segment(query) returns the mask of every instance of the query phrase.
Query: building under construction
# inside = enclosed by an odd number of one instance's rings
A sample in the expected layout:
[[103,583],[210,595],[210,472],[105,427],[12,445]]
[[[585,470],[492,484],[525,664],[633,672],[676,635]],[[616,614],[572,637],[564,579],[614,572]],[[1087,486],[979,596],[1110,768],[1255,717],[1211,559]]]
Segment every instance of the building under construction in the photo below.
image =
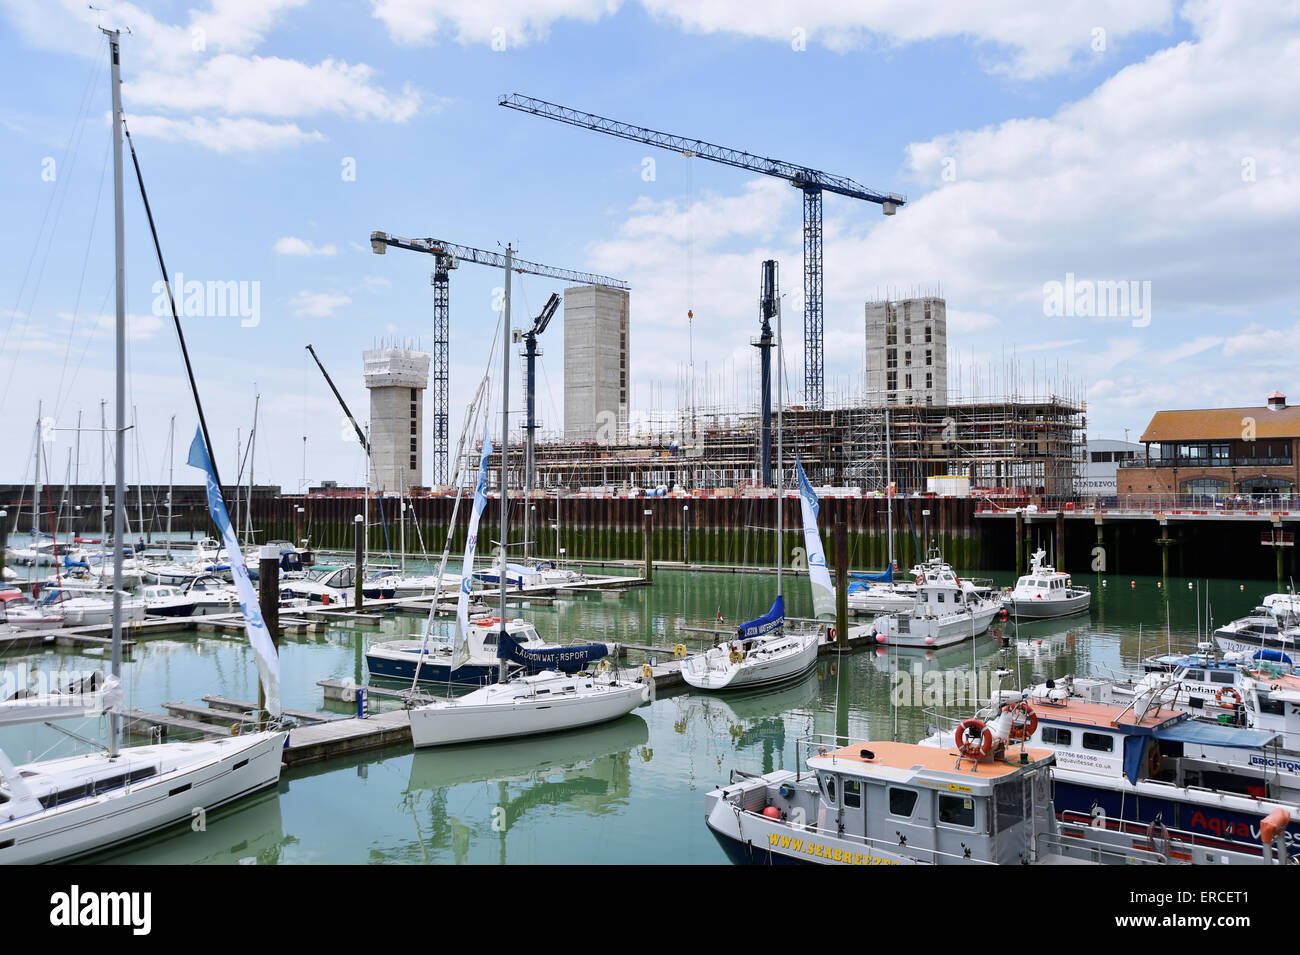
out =
[[[1041,398],[980,399],[943,405],[856,406],[813,410],[792,406],[784,411],[782,440],[787,486],[792,486],[793,461],[798,457],[813,485],[855,488],[867,492],[882,490],[887,482],[887,460],[899,493],[926,491],[927,478],[949,474],[968,478],[973,493],[1055,498],[1071,498],[1085,463],[1085,405],[1079,400],[1054,395]],[[560,441],[537,444],[535,486],[538,490],[623,489],[633,488],[738,489],[761,486],[761,420],[757,414],[698,410],[680,415],[678,428],[628,434],[626,442]],[[518,481],[522,487],[522,454]]]

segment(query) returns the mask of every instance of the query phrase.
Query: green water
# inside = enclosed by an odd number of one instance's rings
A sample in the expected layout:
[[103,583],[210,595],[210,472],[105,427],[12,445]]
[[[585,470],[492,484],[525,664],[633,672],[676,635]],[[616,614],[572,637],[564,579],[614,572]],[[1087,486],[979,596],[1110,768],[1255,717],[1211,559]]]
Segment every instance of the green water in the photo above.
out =
[[[822,657],[815,673],[794,685],[738,696],[670,690],[618,722],[591,729],[518,742],[414,752],[406,748],[382,750],[284,772],[278,789],[212,815],[203,833],[185,826],[97,857],[105,863],[721,863],[725,859],[703,822],[703,795],[737,769],[753,772],[795,766],[795,740],[806,734],[841,731],[858,738],[917,740],[926,726],[925,706],[936,705],[947,715],[966,714],[972,705],[939,692],[963,694],[971,673],[984,693],[995,669],[1005,666],[1023,680],[1135,670],[1142,656],[1166,648],[1164,595],[1153,578],[1090,578],[1095,594],[1090,615],[1001,629],[1013,645],[1007,651],[991,636],[931,654],[862,650],[842,658]],[[699,647],[702,637],[684,632],[682,626],[711,626],[720,609],[729,625],[766,611],[774,592],[771,577],[656,570],[654,587],[632,588],[622,599],[583,596],[524,611],[545,637],[668,646],[680,642]],[[123,669],[127,706],[159,713],[164,702],[198,703],[204,694],[255,700],[256,679],[250,651],[241,640],[180,632],[142,641]],[[326,633],[287,638],[282,645],[283,696],[286,707],[346,713],[347,706],[325,707],[318,679],[365,680],[365,646],[414,632],[423,622],[415,616],[390,616],[377,626],[338,625]],[[0,657],[6,692],[37,675],[108,668],[104,655],[61,650]],[[0,731],[0,744],[16,763],[84,750],[86,745],[40,725]],[[1174,647],[1194,646],[1204,593],[1171,578],[1169,619]],[[1258,582],[1211,581],[1208,591],[1215,621],[1220,623],[1250,611],[1265,590]],[[806,615],[812,609],[805,578],[788,581],[789,614]],[[104,739],[101,720],[66,725],[86,737]]]

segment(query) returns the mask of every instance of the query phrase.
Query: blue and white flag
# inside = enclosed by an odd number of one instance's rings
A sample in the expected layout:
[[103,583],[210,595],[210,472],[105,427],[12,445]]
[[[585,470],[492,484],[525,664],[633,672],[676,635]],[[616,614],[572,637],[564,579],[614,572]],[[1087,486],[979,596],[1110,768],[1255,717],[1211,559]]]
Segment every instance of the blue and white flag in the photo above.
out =
[[277,651],[267,627],[236,536],[200,429],[196,429],[196,433],[190,448],[187,463],[205,472],[207,495],[210,514],[220,533],[229,557],[230,568],[237,590],[248,639],[254,651],[259,675],[265,695],[267,712],[277,717],[281,714],[280,681],[280,666]]
[[805,543],[813,601],[815,617],[834,616],[836,612],[835,592],[829,574],[818,527],[819,502],[797,456],[796,468],[799,484]]
[[488,461],[493,449],[491,439],[485,427],[479,471],[473,506],[469,521],[465,554],[462,569],[451,671],[456,670],[469,660],[470,654],[468,643],[468,614],[474,562],[477,546],[477,534],[480,517],[487,504],[487,485]]

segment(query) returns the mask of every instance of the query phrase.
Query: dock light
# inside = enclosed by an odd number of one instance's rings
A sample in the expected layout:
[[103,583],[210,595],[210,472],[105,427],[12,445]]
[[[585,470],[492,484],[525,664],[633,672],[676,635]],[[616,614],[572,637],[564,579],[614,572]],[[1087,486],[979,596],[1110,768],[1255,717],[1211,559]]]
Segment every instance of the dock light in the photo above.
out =
[[1190,580],[1187,585],[1187,586],[1189,590],[1193,589],[1193,584]]

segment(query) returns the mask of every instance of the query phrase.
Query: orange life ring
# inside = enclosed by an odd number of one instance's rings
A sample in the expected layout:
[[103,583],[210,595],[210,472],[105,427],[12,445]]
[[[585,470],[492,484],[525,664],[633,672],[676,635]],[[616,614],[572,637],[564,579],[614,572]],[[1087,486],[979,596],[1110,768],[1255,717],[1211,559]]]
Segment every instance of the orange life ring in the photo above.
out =
[[925,578],[924,575],[918,575],[915,580],[915,585],[918,587],[924,586],[925,582]]
[[976,718],[969,718],[960,724],[956,731],[955,741],[961,755],[977,762],[987,756],[992,751],[992,732],[983,721]]
[[828,626],[826,632],[828,642],[835,642],[837,638],[836,629],[834,626]]
[[[1010,741],[1018,742],[1026,740],[1033,736],[1038,726],[1038,718],[1036,713],[1027,701],[1020,700],[1006,708],[1013,714],[1013,720],[1009,733]],[[1016,724],[1014,716],[1018,712],[1023,713],[1024,724]]]
[[1159,774],[1161,766],[1161,754],[1158,743],[1153,741],[1149,749],[1147,763],[1148,776],[1154,778]]
[[[1238,708],[1242,703],[1242,698],[1240,693],[1234,688],[1230,686],[1219,687],[1219,689],[1216,694],[1216,701],[1219,706],[1227,708]],[[1231,702],[1225,703],[1225,697],[1231,697]]]

